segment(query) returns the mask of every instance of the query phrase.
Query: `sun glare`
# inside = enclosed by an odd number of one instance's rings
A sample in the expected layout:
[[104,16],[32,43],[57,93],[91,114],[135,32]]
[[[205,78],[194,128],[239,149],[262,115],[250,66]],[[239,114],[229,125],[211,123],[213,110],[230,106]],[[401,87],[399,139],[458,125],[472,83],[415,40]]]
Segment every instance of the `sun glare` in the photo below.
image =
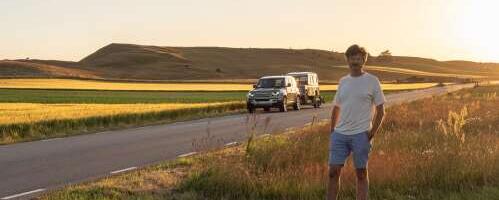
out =
[[495,61],[499,61],[499,26],[496,24],[499,19],[499,13],[497,9],[499,6],[499,1],[486,0],[478,1],[469,1],[461,0],[458,5],[455,19],[456,34],[459,44],[470,51],[471,56],[472,56],[479,60]]

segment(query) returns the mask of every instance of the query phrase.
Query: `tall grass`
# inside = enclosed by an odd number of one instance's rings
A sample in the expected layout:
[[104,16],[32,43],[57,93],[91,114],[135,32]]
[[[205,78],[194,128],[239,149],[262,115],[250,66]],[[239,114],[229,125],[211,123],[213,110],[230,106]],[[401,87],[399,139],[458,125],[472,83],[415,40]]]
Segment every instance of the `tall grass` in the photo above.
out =
[[[497,99],[489,98],[499,87],[488,87],[469,90],[446,96],[427,99],[408,104],[398,105],[389,109],[385,124],[374,140],[374,149],[370,156],[369,170],[371,187],[370,192],[371,199],[444,199],[499,198],[499,111]],[[197,199],[323,199],[326,193],[329,128],[328,124],[320,124],[312,128],[308,128],[293,134],[285,134],[252,142],[251,148],[243,148],[229,154],[223,153],[211,154],[195,167],[195,172],[179,186],[182,192],[195,193]],[[355,177],[350,159],[343,172],[342,185],[340,192],[341,199],[354,199]]]

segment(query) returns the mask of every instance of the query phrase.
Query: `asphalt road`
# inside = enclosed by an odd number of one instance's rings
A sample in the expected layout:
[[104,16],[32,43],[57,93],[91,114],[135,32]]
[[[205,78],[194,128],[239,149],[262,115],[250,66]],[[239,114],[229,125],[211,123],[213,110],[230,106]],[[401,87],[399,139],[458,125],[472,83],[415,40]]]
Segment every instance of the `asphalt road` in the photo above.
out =
[[[161,161],[173,159],[181,155],[195,151],[209,144],[214,145],[223,145],[235,141],[242,141],[247,137],[247,133],[253,123],[247,123],[249,115],[245,114],[236,115],[145,127],[123,130],[109,131],[93,134],[6,145],[0,146],[0,199],[12,199],[27,198],[41,194],[45,191],[69,184],[77,183],[153,164]],[[290,128],[301,127],[312,121],[315,115],[320,119],[329,119],[331,104],[325,104],[321,109],[314,109],[309,106],[304,108],[300,111],[261,113],[256,114],[255,119],[257,126],[261,128],[268,122],[266,130],[258,129],[259,134],[278,132]],[[387,95],[387,106],[451,92],[464,88],[473,87],[473,83],[462,85],[452,85]]]

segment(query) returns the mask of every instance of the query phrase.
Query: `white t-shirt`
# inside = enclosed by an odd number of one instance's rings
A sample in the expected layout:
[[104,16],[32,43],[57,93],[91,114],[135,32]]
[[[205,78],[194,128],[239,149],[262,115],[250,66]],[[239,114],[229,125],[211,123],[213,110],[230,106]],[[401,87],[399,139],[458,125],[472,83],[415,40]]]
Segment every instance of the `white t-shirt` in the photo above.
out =
[[335,131],[346,135],[353,135],[372,129],[372,120],[375,108],[375,106],[380,105],[386,102],[380,83],[377,77],[371,74],[364,72],[361,76],[353,77],[349,75],[345,76],[340,79],[337,91],[333,101],[333,105],[338,105],[340,109],[339,121],[335,128]]

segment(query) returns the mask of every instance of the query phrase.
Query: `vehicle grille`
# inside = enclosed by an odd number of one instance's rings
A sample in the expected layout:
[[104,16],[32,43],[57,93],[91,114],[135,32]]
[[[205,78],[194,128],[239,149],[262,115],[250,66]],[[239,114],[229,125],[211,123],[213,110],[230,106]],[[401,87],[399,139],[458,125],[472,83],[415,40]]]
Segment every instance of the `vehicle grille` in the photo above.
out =
[[273,95],[269,92],[270,93],[264,92],[257,92],[259,93],[254,93],[254,98],[257,99],[270,99],[272,96]]

